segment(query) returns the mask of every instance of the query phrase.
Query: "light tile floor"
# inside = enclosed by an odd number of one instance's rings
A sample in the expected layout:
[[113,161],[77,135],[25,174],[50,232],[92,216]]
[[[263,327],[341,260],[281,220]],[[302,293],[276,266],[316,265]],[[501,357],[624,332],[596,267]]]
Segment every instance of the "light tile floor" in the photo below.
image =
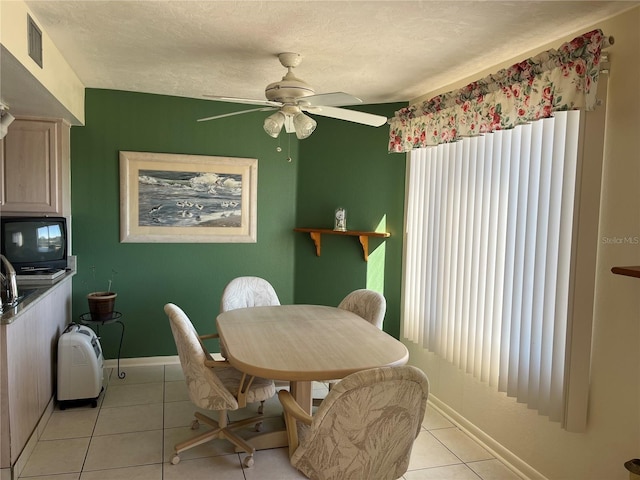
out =
[[[183,452],[179,465],[169,464],[174,444],[194,434],[189,427],[195,409],[189,400],[179,364],[160,366],[126,368],[126,379],[120,379],[110,370],[105,370],[105,390],[98,401],[98,408],[82,407],[54,410],[20,478],[38,480],[201,480],[285,480],[306,478],[290,466],[286,448],[256,451],[254,467],[247,469],[242,466],[243,453],[237,455],[227,441],[217,440]],[[428,407],[422,426],[422,431],[415,441],[408,472],[402,478],[408,480],[519,480],[518,476],[440,414]],[[283,428],[280,404],[275,396],[265,404],[265,416],[271,418],[265,422],[264,429]],[[328,391],[325,384],[317,383],[314,389],[314,397],[323,397]],[[243,412],[230,412],[231,421],[243,416]]]

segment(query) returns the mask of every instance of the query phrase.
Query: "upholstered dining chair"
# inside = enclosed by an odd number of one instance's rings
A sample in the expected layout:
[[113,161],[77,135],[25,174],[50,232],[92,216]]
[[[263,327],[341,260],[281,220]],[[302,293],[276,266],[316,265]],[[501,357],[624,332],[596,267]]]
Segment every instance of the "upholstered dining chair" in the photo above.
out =
[[249,403],[260,402],[275,396],[275,387],[273,381],[247,375],[230,366],[226,361],[215,361],[206,350],[192,323],[182,309],[169,302],[164,308],[169,320],[186,382],[190,399],[197,407],[218,412],[217,421],[199,412],[194,413],[195,419],[192,423],[192,429],[197,429],[200,421],[214,428],[195,437],[175,445],[171,463],[175,465],[180,461],[179,454],[188,449],[217,438],[225,438],[234,445],[248,454],[242,462],[248,467],[253,465],[254,447],[231,430],[262,421],[262,416],[255,416],[228,424],[227,412],[245,407]]
[[[279,299],[272,285],[266,280],[259,277],[251,276],[244,276],[235,278],[228,283],[223,290],[220,303],[220,312],[224,312],[235,309],[262,306],[280,305]],[[214,339],[218,339],[219,335],[215,333],[200,336],[202,340]],[[227,358],[227,353],[224,345],[221,341],[219,345],[222,357]]]
[[350,293],[339,303],[338,308],[350,311],[358,315],[371,323],[381,329],[386,311],[386,298],[381,294],[372,290],[366,289],[358,289]]
[[[224,312],[235,309],[262,306],[268,306],[281,305],[278,296],[273,286],[266,280],[260,277],[252,276],[241,276],[233,279],[226,285],[222,293],[220,305],[220,312]],[[220,341],[220,353],[222,357],[227,358],[227,353],[224,344]],[[263,413],[264,407],[264,402],[261,403],[258,409],[258,413]],[[285,382],[276,382],[278,386],[285,386]]]
[[422,371],[412,366],[374,368],[351,374],[335,385],[313,416],[308,415],[295,401],[292,395],[286,390],[279,390],[278,395],[283,406],[289,443],[290,463],[306,476],[315,480],[393,480],[402,476],[407,470],[414,441],[420,431],[429,391],[428,379]]
[[235,309],[259,306],[281,305],[279,299],[273,286],[266,280],[262,278],[253,276],[243,276],[235,278],[228,283],[225,287],[222,294],[220,306],[220,311],[224,312]]
[[[346,295],[343,300],[339,303],[338,308],[350,311],[366,320],[380,329],[382,329],[383,322],[386,311],[386,299],[382,294],[368,289],[357,289]],[[339,380],[330,380],[326,382],[330,391]],[[317,406],[324,400],[321,398],[313,398],[313,406]]]

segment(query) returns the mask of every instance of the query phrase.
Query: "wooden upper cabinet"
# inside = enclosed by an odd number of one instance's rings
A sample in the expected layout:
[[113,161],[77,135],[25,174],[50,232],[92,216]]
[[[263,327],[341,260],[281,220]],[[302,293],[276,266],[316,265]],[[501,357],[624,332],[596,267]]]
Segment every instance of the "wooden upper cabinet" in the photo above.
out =
[[9,127],[7,135],[0,143],[0,173],[1,177],[0,188],[2,208],[2,213],[69,215],[68,208],[70,204],[69,190],[69,125],[60,120],[22,118],[14,121]]

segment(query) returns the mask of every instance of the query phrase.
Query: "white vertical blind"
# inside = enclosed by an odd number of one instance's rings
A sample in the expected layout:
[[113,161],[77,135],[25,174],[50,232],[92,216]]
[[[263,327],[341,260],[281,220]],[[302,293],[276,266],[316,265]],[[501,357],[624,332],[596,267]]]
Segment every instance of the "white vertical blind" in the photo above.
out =
[[554,117],[483,136],[411,151],[409,155],[406,250],[404,277],[403,335],[408,339],[439,355],[469,373],[557,421],[563,416],[565,355],[572,243],[573,219],[580,111],[555,112]]

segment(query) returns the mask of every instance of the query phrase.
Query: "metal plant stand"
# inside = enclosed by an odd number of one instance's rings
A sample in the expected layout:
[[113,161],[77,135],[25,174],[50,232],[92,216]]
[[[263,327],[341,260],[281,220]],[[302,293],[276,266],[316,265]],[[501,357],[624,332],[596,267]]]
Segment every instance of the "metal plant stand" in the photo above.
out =
[[122,314],[121,312],[114,311],[111,316],[111,318],[100,320],[94,320],[89,312],[80,315],[80,321],[84,324],[96,327],[98,338],[100,335],[100,326],[115,323],[121,324],[121,332],[118,350],[117,361],[118,378],[125,379],[126,373],[120,370],[120,361],[121,351],[124,335],[125,328],[124,324],[121,320]]

